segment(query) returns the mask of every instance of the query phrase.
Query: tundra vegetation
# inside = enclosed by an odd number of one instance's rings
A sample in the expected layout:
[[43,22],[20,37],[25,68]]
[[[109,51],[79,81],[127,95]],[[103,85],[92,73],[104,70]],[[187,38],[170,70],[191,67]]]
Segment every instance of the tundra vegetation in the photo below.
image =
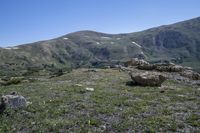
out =
[[[17,91],[20,95],[24,96],[29,104],[24,108],[19,108],[15,109],[7,108],[0,116],[0,132],[84,132],[164,132],[200,132],[200,86],[189,84],[183,81],[168,79],[162,83],[162,87],[156,86],[143,86],[126,83],[133,82],[127,71],[119,71],[118,68],[106,69],[86,69],[82,68],[73,70],[60,76],[56,76],[52,78],[41,76],[34,76],[34,82],[23,82],[16,84],[4,85],[0,87],[0,92],[3,96],[13,91]],[[132,69],[138,72],[142,70]]]

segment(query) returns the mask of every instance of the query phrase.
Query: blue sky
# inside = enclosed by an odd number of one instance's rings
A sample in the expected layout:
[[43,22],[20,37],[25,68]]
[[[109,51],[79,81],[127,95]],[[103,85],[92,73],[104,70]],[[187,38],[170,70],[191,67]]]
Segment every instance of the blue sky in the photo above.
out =
[[180,21],[189,19],[200,16],[200,0],[0,0],[0,47],[12,46],[36,41],[54,38],[71,32],[83,30],[93,30],[101,32],[112,33],[125,33],[138,31],[157,26],[162,25],[169,24]]

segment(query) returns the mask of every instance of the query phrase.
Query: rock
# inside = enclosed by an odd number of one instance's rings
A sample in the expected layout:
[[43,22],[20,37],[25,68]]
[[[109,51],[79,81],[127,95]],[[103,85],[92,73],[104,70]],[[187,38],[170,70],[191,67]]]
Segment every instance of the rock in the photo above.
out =
[[86,88],[87,91],[94,91],[94,88]]
[[7,99],[5,100],[6,102],[6,106],[10,108],[22,108],[27,106],[27,104],[26,100],[23,96],[17,95],[6,95],[2,96],[3,99]]
[[171,67],[171,71],[169,72],[180,72],[184,70],[184,67],[179,65],[175,65]]
[[191,70],[187,70],[180,73],[180,75],[184,77],[186,77],[193,80],[200,80],[200,74]]
[[75,86],[82,87],[84,85],[80,84],[75,84]]
[[192,67],[184,67],[186,71],[187,70],[193,70]]
[[169,87],[165,86],[161,85],[163,86],[159,87],[160,91],[160,93],[164,93],[167,89]]
[[134,58],[132,59],[131,60],[126,62],[125,65],[127,67],[134,66],[142,65],[146,65],[150,64],[146,61],[142,59]]
[[85,71],[87,72],[99,72],[95,69],[89,69],[87,70]]
[[184,70],[184,67],[180,66],[181,65],[167,64],[156,64],[155,67],[156,65],[156,70],[163,72],[180,72]]
[[143,70],[155,70],[156,68],[157,67],[153,64],[144,64],[140,65],[136,68]]
[[166,79],[163,75],[159,74],[154,72],[155,73],[151,72],[152,73],[148,72],[143,73],[141,74],[142,73],[137,74],[133,73],[129,73],[133,81],[134,82],[139,85],[144,86],[161,86],[161,85]]

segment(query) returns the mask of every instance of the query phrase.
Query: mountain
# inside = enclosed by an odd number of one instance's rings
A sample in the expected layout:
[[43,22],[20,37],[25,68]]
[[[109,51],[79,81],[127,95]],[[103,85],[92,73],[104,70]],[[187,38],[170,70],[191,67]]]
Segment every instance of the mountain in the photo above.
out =
[[47,40],[28,44],[21,45],[14,47],[0,48],[0,75],[16,74],[15,75],[27,74],[31,72],[43,71],[44,73],[53,71],[58,69],[62,69],[67,70],[71,68],[84,67],[98,67],[104,64],[110,65],[115,64],[126,61],[134,57],[143,58],[151,62],[156,62],[169,61],[184,65],[193,67],[195,70],[200,71],[200,17],[177,23],[170,25],[166,25],[150,29],[144,31],[125,34],[108,34],[91,31],[81,31],[68,34],[51,40]]

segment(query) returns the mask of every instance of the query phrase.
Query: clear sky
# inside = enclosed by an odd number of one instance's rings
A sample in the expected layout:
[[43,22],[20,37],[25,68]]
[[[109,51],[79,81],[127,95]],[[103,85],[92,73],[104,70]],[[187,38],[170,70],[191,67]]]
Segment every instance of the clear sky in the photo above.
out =
[[0,47],[12,46],[36,41],[54,38],[71,32],[83,30],[92,30],[101,32],[112,33],[125,33],[138,31],[157,26],[162,25],[169,24],[180,21],[189,19],[200,16],[200,0],[0,0]]

